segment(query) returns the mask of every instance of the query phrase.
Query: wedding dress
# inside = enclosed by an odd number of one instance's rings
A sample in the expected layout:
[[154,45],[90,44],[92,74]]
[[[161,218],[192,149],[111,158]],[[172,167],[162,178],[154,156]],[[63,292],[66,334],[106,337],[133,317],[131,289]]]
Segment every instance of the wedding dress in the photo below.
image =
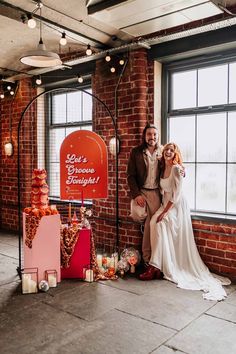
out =
[[[161,178],[160,183],[161,191],[163,198],[162,202],[163,204],[153,216],[150,223],[150,232],[152,254],[150,264],[160,269],[164,273],[164,278],[173,282],[180,288],[194,290],[204,290],[203,299],[220,301],[224,299],[227,295],[222,285],[229,285],[231,280],[216,275],[211,274],[209,270],[203,262],[198,252],[195,242],[192,227],[190,212],[186,199],[182,192],[182,182],[183,178],[180,173],[180,167],[177,165],[173,165],[169,178]],[[164,218],[160,222],[156,222],[158,216],[164,209],[169,200],[174,203]]]

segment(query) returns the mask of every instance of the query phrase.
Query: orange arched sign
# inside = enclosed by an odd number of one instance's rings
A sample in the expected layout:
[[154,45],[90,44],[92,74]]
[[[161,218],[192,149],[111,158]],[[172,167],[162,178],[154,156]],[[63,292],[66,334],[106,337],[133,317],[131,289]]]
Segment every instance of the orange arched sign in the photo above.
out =
[[108,173],[107,158],[107,148],[100,136],[93,132],[85,130],[81,130],[69,134],[64,140],[61,146],[60,153],[60,195],[61,199],[72,200],[83,200],[83,198],[91,199],[95,198],[106,198],[107,196]]

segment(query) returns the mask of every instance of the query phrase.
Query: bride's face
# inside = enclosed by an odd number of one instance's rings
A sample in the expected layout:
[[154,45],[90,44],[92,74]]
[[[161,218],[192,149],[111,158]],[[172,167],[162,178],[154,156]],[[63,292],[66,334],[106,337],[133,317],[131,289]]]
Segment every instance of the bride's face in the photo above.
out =
[[173,145],[171,143],[170,145],[166,145],[168,146],[164,149],[163,154],[164,158],[166,162],[169,162],[173,160],[175,155],[175,149]]

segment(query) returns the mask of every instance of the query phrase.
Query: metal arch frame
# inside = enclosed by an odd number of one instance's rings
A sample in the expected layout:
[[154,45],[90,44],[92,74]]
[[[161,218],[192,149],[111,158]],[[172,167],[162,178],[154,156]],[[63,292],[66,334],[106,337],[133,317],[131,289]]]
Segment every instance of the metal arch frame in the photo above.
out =
[[[17,271],[21,279],[22,264],[21,261],[21,246],[22,248],[21,239],[22,234],[21,231],[21,192],[20,194],[21,188],[20,184],[21,178],[20,165],[21,161],[20,146],[21,141],[20,137],[20,133],[21,127],[23,120],[25,114],[29,108],[39,97],[48,93],[62,90],[69,89],[76,91],[81,91],[89,95],[103,105],[110,117],[112,121],[115,133],[116,152],[115,159],[116,190],[115,196],[116,212],[115,220],[116,230],[116,246],[120,245],[119,244],[119,209],[118,186],[118,153],[119,155],[118,146],[118,139],[117,120],[117,116],[113,116],[110,110],[104,102],[96,96],[79,87],[60,87],[58,88],[48,89],[34,97],[26,106],[22,113],[18,124],[17,137],[18,150],[17,155],[18,158],[17,163],[18,190],[18,225],[19,229],[18,236],[19,260],[19,264],[17,270]],[[118,98],[115,94],[115,100]],[[118,87],[120,79],[117,86]],[[122,75],[124,71],[123,69]]]

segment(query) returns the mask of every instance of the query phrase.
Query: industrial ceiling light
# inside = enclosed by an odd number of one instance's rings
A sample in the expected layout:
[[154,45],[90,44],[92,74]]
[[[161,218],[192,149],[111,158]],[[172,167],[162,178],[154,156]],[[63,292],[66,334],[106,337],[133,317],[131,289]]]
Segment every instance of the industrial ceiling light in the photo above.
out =
[[92,55],[91,45],[90,47],[89,43],[86,50],[86,55],[88,56]]
[[41,1],[37,1],[37,6],[40,11],[40,17],[39,21],[40,27],[40,38],[38,46],[36,50],[32,50],[24,54],[20,59],[20,61],[24,64],[35,67],[50,67],[57,66],[62,64],[62,62],[58,54],[53,52],[47,51],[42,39],[42,18],[41,20],[42,12],[42,5],[43,5]]
[[60,44],[63,45],[63,46],[67,44],[66,34],[67,33],[63,32],[60,40]]

